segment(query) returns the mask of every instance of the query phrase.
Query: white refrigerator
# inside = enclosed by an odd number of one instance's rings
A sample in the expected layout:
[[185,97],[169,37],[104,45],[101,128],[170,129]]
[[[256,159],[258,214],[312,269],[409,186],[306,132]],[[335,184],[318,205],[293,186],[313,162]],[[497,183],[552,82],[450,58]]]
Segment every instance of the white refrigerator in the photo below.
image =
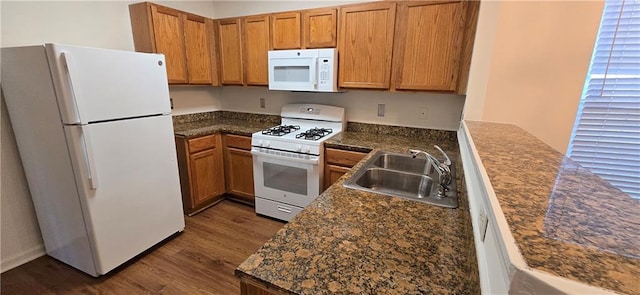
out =
[[47,254],[97,278],[176,233],[184,230],[184,222],[164,55],[49,44],[38,46],[3,48],[1,54],[1,84],[44,242]]

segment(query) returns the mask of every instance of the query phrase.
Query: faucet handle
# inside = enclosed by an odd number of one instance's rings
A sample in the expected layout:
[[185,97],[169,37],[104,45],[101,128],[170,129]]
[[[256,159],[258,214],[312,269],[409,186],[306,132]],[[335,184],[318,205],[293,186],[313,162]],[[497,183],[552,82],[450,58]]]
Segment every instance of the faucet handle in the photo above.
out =
[[434,149],[435,147],[445,158],[444,164],[448,166],[450,166],[452,162],[451,161],[447,154],[437,145],[434,145]]

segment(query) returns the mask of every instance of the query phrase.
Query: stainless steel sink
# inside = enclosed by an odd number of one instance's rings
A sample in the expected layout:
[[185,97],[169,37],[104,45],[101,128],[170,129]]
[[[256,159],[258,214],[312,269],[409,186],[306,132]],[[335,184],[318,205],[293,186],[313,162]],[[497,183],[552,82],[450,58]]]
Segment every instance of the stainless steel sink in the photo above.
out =
[[344,187],[365,191],[404,198],[434,205],[451,208],[457,208],[457,194],[455,180],[455,172],[453,166],[451,168],[453,181],[449,185],[444,197],[438,197],[439,180],[438,173],[426,159],[422,158],[414,158],[408,154],[401,154],[381,151],[377,151],[362,167],[343,183]]
[[430,194],[433,181],[429,176],[403,172],[378,168],[368,168],[355,183],[359,186],[375,191],[381,191],[401,196],[421,198],[427,197]]
[[435,172],[433,166],[428,163],[428,160],[423,158],[414,158],[409,155],[382,152],[371,165],[381,168],[420,174],[431,174]]

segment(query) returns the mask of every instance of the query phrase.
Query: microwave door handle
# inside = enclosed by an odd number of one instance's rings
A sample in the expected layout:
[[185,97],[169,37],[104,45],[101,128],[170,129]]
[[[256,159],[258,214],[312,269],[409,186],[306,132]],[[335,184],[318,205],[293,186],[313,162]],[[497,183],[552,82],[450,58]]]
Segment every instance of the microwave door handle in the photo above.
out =
[[313,57],[313,61],[311,65],[312,80],[311,82],[313,83],[314,89],[317,89],[318,81],[318,70],[317,72],[318,57]]

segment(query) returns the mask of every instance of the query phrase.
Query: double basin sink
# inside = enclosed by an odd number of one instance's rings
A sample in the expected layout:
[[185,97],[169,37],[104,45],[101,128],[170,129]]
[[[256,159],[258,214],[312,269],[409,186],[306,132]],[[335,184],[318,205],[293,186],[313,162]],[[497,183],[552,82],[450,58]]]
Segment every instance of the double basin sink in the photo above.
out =
[[344,182],[344,187],[365,191],[404,198],[416,201],[449,208],[454,208],[458,207],[454,165],[450,166],[452,182],[447,185],[443,196],[438,194],[439,188],[439,173],[428,159],[413,156],[409,154],[401,154],[382,151],[378,151],[358,170]]

